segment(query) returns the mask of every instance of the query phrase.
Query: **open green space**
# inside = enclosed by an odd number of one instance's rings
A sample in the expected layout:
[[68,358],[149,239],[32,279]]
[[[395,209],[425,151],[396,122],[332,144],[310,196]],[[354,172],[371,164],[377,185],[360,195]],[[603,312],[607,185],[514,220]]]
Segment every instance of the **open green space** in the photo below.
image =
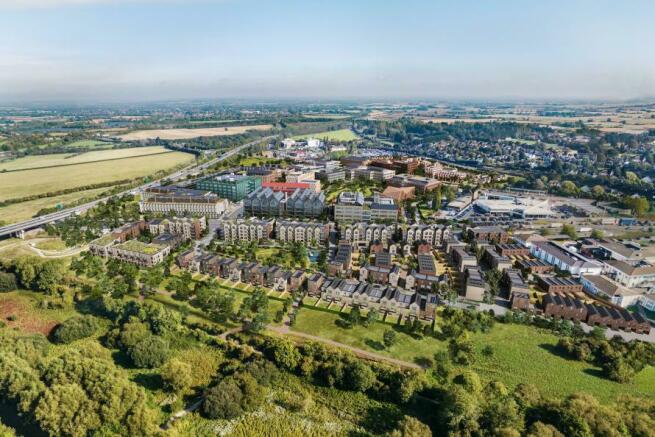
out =
[[[471,368],[488,380],[499,380],[511,387],[521,383],[535,384],[544,395],[559,397],[577,392],[591,393],[603,402],[609,402],[621,394],[632,394],[655,399],[655,368],[646,368],[630,383],[622,384],[603,378],[599,369],[587,363],[566,359],[556,354],[553,350],[559,338],[551,333],[531,326],[497,323],[489,333],[477,333],[472,335],[476,353],[476,362]],[[417,339],[399,330],[397,343],[389,348],[382,348],[383,333],[394,325],[379,322],[368,327],[358,326],[348,329],[336,325],[341,318],[338,314],[305,306],[298,314],[293,330],[319,336],[363,349],[411,362],[419,362],[423,359],[433,357],[436,352],[447,349],[447,342],[431,337]],[[481,352],[486,345],[492,346],[493,355],[487,356]]]
[[0,201],[3,200],[57,192],[62,190],[91,185],[129,180],[154,174],[162,170],[170,170],[178,166],[192,162],[194,159],[193,155],[180,152],[171,152],[152,155],[137,155],[126,159],[83,163],[70,166],[46,168],[13,172],[0,173]]
[[335,141],[352,141],[361,138],[352,131],[353,130],[347,129],[339,129],[339,130],[319,132],[319,133],[308,134],[298,135],[292,138],[300,140],[309,138],[313,138],[322,140]]

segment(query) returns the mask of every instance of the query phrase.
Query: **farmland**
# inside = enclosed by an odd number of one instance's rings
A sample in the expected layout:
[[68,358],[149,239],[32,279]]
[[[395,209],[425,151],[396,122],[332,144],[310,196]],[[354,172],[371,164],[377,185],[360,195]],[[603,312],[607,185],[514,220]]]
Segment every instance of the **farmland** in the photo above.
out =
[[164,153],[168,153],[168,150],[159,146],[147,147],[94,151],[78,154],[59,154],[37,155],[25,157],[0,163],[0,171],[12,171],[43,168],[61,166],[120,159]]
[[[99,184],[138,178],[153,174],[161,170],[167,170],[192,161],[194,156],[181,152],[169,152],[152,155],[130,156],[123,155],[124,159],[117,155],[111,160],[82,163],[60,167],[55,167],[0,173],[0,200],[15,198],[20,198],[33,195],[40,195],[92,184]],[[133,148],[116,151],[90,152],[101,154],[112,152],[121,152],[125,154],[135,153]],[[11,162],[14,166],[20,160]],[[27,185],[25,181],[31,181]]]
[[311,134],[305,134],[292,137],[295,139],[301,139],[314,138],[323,140],[334,141],[351,141],[359,139],[359,136],[355,134],[352,130],[348,129],[339,129],[341,130],[327,131]]
[[251,130],[264,130],[271,129],[273,125],[267,124],[262,125],[236,126],[216,128],[178,129],[161,129],[139,130],[127,133],[119,136],[123,141],[135,141],[160,138],[167,140],[173,140],[188,139],[200,137],[223,136],[242,134]]
[[[497,323],[489,333],[477,333],[472,336],[476,353],[476,361],[472,368],[483,377],[489,380],[499,380],[512,387],[520,383],[531,383],[537,385],[541,392],[550,396],[561,396],[580,391],[590,393],[605,403],[624,393],[653,397],[655,393],[655,368],[646,368],[630,384],[619,384],[599,376],[600,370],[584,362],[568,360],[552,352],[559,338],[549,332],[527,326]],[[412,362],[420,362],[425,359],[431,359],[436,352],[447,349],[447,342],[429,337],[417,339],[399,331],[397,343],[387,349],[382,346],[383,332],[393,326],[388,324],[380,323],[367,327],[359,326],[349,329],[340,328],[336,323],[341,317],[334,312],[305,307],[300,312],[293,330],[319,336],[373,352]],[[492,345],[493,355],[487,356],[480,351],[487,345]]]

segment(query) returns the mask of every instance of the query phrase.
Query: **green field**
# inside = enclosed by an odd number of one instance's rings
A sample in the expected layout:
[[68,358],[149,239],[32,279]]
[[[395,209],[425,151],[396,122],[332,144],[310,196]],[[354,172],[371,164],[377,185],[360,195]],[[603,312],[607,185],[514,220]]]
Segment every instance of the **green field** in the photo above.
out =
[[[472,336],[476,351],[476,361],[472,369],[489,380],[499,380],[512,387],[522,382],[536,384],[544,395],[561,396],[577,392],[591,393],[603,402],[612,401],[617,395],[628,393],[640,396],[655,398],[655,368],[646,368],[630,384],[620,384],[606,379],[599,375],[600,370],[586,363],[565,359],[551,352],[559,339],[551,333],[528,326],[497,323],[490,333],[477,333]],[[402,332],[398,332],[398,342],[389,349],[381,349],[383,332],[392,326],[381,322],[369,327],[358,326],[351,329],[340,328],[335,322],[341,317],[334,313],[306,307],[299,312],[293,330],[308,333],[406,361],[420,362],[422,358],[432,358],[437,351],[446,349],[448,343],[431,337],[418,340]],[[494,352],[490,358],[480,352],[485,345],[491,345]]]
[[[180,152],[171,152],[148,156],[133,156],[126,159],[85,163],[69,166],[0,173],[0,200],[37,195],[93,184],[108,183],[151,175],[161,170],[168,170],[183,164],[190,163],[194,159],[193,155]],[[113,152],[123,152],[125,157],[135,153],[133,149],[125,149],[88,153],[91,154]]]
[[8,223],[14,223],[32,218],[38,211],[44,208],[51,208],[61,204],[64,205],[84,199],[91,201],[97,197],[102,193],[108,191],[110,187],[102,188],[76,192],[63,195],[38,199],[14,204],[3,207],[0,207],[0,221],[4,221]]
[[326,139],[329,141],[350,141],[359,139],[360,137],[353,132],[352,130],[348,129],[339,129],[341,130],[328,131],[311,134],[306,134],[295,136],[294,135],[293,139],[301,139],[314,138],[323,140]]

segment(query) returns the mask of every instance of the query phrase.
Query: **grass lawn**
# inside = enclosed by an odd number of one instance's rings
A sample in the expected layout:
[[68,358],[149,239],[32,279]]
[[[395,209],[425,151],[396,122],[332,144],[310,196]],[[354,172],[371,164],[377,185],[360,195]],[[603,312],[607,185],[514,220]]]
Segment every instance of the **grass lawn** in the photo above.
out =
[[[26,333],[41,333],[47,336],[57,324],[77,314],[75,310],[71,308],[57,309],[47,309],[41,308],[41,302],[47,297],[42,293],[38,293],[26,290],[18,290],[10,292],[0,293],[0,320],[10,328],[14,328]],[[8,320],[13,317],[16,320]]]
[[[599,370],[588,364],[563,358],[552,352],[558,338],[553,334],[528,326],[497,323],[490,333],[477,333],[472,336],[477,356],[473,369],[487,380],[499,380],[512,387],[521,382],[536,384],[544,395],[561,396],[580,391],[591,393],[602,401],[610,401],[620,394],[630,393],[655,399],[655,368],[646,368],[630,384],[621,384],[607,380],[599,375]],[[368,327],[358,326],[348,330],[340,327],[335,323],[341,318],[335,313],[304,307],[299,313],[293,330],[304,332],[410,362],[420,362],[422,358],[432,358],[434,353],[447,347],[447,342],[430,337],[419,340],[399,331],[397,343],[388,349],[382,349],[382,335],[391,326],[380,322]],[[485,345],[491,345],[494,352],[492,356],[486,357],[481,352]]]
[[67,147],[92,148],[99,149],[104,148],[108,148],[112,146],[112,143],[102,141],[94,140],[80,140],[70,143],[64,145]]
[[[193,155],[180,152],[171,152],[148,156],[137,156],[117,161],[106,161],[86,163],[70,166],[28,170],[16,172],[0,173],[0,200],[54,192],[96,183],[108,183],[151,175],[161,170],[168,170],[180,165],[193,161]],[[88,153],[106,153],[104,151]]]
[[350,141],[359,139],[360,137],[353,132],[352,130],[348,129],[339,129],[341,130],[327,131],[310,134],[306,134],[294,136],[293,139],[302,140],[302,139],[313,138],[322,140],[335,141]]
[[39,241],[35,243],[36,248],[43,250],[50,251],[61,251],[67,248],[66,244],[59,238],[50,239]]

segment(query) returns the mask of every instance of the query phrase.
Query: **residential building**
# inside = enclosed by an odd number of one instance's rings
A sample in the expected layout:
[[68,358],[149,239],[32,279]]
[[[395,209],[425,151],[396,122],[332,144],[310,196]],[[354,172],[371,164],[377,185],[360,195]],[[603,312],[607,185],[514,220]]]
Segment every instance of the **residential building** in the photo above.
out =
[[541,289],[548,293],[560,293],[564,294],[581,292],[583,287],[581,283],[569,277],[543,276],[537,276],[537,282]]
[[554,266],[542,260],[530,259],[521,259],[516,261],[516,267],[520,270],[535,274],[541,274],[550,273],[554,270]]
[[457,269],[460,273],[464,273],[467,267],[477,267],[477,257],[474,255],[467,252],[464,247],[457,246],[452,248],[450,255],[453,264]]
[[526,257],[530,256],[530,252],[528,248],[518,244],[501,243],[496,245],[496,251],[501,255],[507,257]]
[[148,222],[147,225],[149,232],[153,235],[158,235],[164,233],[169,233],[175,235],[180,235],[187,239],[200,239],[207,226],[206,218],[203,216],[197,218],[185,217],[177,217],[162,219],[154,219]]
[[345,225],[341,226],[340,238],[347,241],[356,246],[363,246],[367,247],[377,240],[385,247],[389,245],[393,237],[395,230],[394,226],[382,224],[361,222],[355,224]]
[[488,247],[484,249],[483,259],[490,268],[496,269],[502,272],[503,270],[512,268],[512,263],[511,259],[498,253],[492,247]]
[[480,242],[507,243],[509,238],[509,234],[502,228],[497,226],[479,226],[477,227],[469,228],[467,231],[468,237],[472,240]]
[[121,242],[127,241],[128,239],[132,239],[137,238],[146,227],[145,221],[141,220],[130,223],[127,223],[112,231],[111,234],[115,239]]
[[333,260],[328,265],[328,274],[331,276],[336,276],[343,277],[348,275],[351,269],[352,255],[352,247],[348,241],[340,241],[337,248],[337,251]]
[[382,158],[380,159],[375,159],[369,164],[372,166],[393,170],[397,173],[404,173],[413,174],[417,170],[420,165],[420,160],[416,158],[397,158],[389,159]]
[[170,253],[170,247],[144,243],[137,240],[129,240],[109,247],[108,256],[114,259],[139,265],[140,266],[149,267],[157,264],[163,261],[166,256]]
[[196,183],[196,189],[205,190],[215,193],[220,197],[236,202],[244,199],[247,195],[261,187],[262,182],[260,176],[255,176],[227,174],[212,176],[202,179]]
[[425,242],[434,247],[440,246],[443,240],[450,236],[450,228],[443,225],[434,224],[428,225],[414,224],[403,228],[403,240],[412,245],[416,242]]
[[221,237],[226,241],[232,242],[239,241],[245,241],[249,242],[267,240],[271,237],[275,221],[273,220],[258,219],[253,217],[246,219],[240,219],[222,220],[219,225],[219,232]]
[[476,267],[466,267],[464,271],[464,297],[469,300],[477,301],[481,301],[484,299],[486,284],[479,269]]
[[182,216],[186,215],[203,216],[210,218],[218,218],[228,209],[228,201],[217,196],[209,191],[203,191],[186,189],[177,187],[157,187],[146,189],[143,193],[143,199],[140,203],[140,210],[143,212]]
[[276,240],[283,242],[292,242],[303,243],[313,246],[327,242],[332,227],[332,223],[308,222],[304,222],[284,220],[278,220],[275,227]]
[[415,193],[416,189],[412,186],[406,187],[399,187],[389,186],[382,192],[382,196],[392,199],[397,202],[401,202],[415,198]]
[[511,294],[511,309],[515,311],[531,311],[532,307],[529,294],[526,292],[516,292]]
[[317,217],[321,215],[325,207],[325,195],[308,189],[296,189],[290,196],[281,191],[274,191],[269,187],[265,187],[251,193],[244,200],[244,209],[247,214],[254,215],[266,215],[284,217],[284,216],[295,217]]

